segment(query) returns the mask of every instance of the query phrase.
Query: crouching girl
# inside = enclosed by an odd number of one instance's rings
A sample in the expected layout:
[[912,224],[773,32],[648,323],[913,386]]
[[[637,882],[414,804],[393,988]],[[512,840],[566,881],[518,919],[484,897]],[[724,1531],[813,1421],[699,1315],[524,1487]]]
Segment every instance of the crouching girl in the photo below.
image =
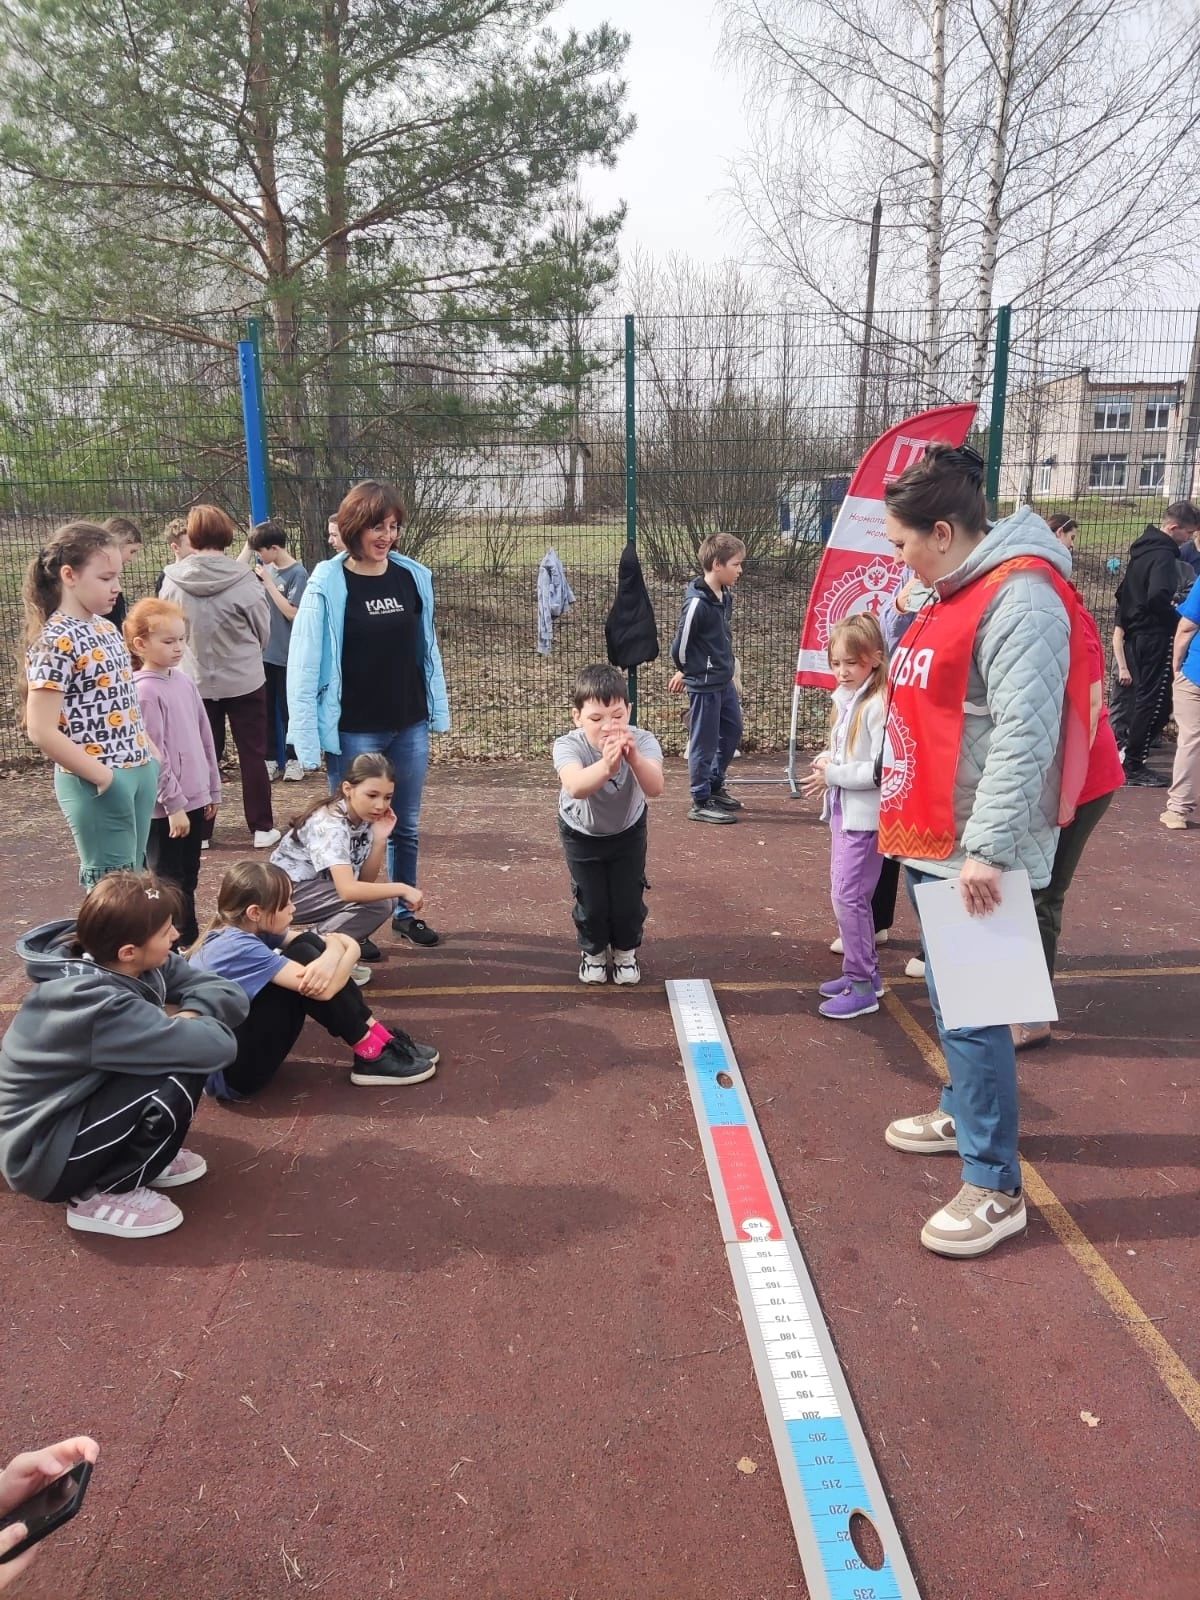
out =
[[178,906],[175,889],[146,873],[116,872],[102,879],[86,898],[76,919],[51,922],[30,932],[16,947],[35,986],[26,997],[0,1045],[0,1169],[12,1189],[35,1199],[66,1205],[70,1229],[138,1239],[168,1232],[182,1223],[183,1213],[161,1190],[192,1182],[207,1171],[204,1159],[183,1145],[206,1078],[232,1061],[237,1050],[232,1030],[247,1016],[247,997],[237,985],[193,968],[172,950]]
[[237,1058],[209,1080],[208,1092],[219,1100],[236,1103],[265,1088],[291,1052],[309,1016],[352,1050],[351,1082],[357,1085],[414,1084],[433,1077],[439,1057],[435,1047],[418,1044],[401,1030],[387,1028],[370,1014],[352,975],[360,954],[357,943],[347,935],[332,930],[323,935],[291,928],[295,912],[292,885],[285,871],[269,863],[246,861],[226,871],[218,895],[216,920],[189,956],[194,966],[237,982],[249,1000],[249,1014],[236,1030]]

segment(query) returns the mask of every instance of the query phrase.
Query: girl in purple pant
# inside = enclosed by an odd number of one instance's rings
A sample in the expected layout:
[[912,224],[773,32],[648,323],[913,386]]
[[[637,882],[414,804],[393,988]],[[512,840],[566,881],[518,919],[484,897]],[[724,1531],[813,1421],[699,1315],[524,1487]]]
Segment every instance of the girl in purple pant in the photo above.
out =
[[815,757],[804,793],[823,796],[822,818],[831,827],[831,897],[843,948],[843,975],[820,986],[822,1016],[846,1020],[877,1011],[882,988],[877,961],[871,902],[883,862],[878,852],[879,791],[875,774],[883,745],[885,718],[886,654],[880,626],[872,614],[855,614],[834,626],[827,646],[830,666],[836,680],[828,748]]

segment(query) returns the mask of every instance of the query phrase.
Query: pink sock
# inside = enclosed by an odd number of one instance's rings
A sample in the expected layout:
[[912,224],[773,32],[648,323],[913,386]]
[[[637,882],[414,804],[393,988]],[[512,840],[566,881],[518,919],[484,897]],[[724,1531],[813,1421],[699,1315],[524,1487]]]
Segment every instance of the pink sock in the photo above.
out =
[[392,1036],[385,1026],[376,1020],[366,1036],[353,1049],[354,1055],[369,1062],[378,1059],[384,1048],[391,1040]]

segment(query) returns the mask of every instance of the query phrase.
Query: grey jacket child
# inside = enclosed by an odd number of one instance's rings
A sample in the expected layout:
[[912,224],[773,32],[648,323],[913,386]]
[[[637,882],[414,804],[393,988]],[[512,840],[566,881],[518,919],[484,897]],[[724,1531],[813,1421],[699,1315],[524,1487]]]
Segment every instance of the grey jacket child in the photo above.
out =
[[[145,1075],[149,1083],[170,1073],[208,1075],[233,1061],[237,1046],[232,1030],[247,1016],[249,1002],[240,985],[192,968],[183,957],[172,954],[164,966],[137,979],[112,972],[72,952],[73,920],[58,920],[32,930],[16,947],[35,986],[26,997],[0,1044],[0,1170],[12,1189],[38,1200],[51,1192],[61,1178],[90,1096],[113,1074]],[[177,1024],[163,1009],[167,1002],[202,1014]]]
[[253,692],[264,685],[263,649],[269,641],[272,604],[255,572],[228,556],[214,551],[196,552],[165,569],[160,597],[182,606],[189,626],[188,650],[183,669],[193,678],[204,700],[236,698]]
[[[1008,578],[986,609],[976,635],[967,688],[962,740],[955,780],[956,851],[944,861],[908,860],[906,864],[939,877],[957,877],[968,856],[1003,869],[1025,868],[1035,889],[1049,884],[1058,834],[1057,819],[1061,772],[1060,734],[1070,649],[1069,617],[1047,576],[1031,571]],[[1003,562],[1021,555],[1037,555],[1066,578],[1072,569],[1069,554],[1037,513],[1026,507],[995,524],[959,568],[935,584],[939,598],[947,598]],[[918,620],[904,642],[917,647]]]

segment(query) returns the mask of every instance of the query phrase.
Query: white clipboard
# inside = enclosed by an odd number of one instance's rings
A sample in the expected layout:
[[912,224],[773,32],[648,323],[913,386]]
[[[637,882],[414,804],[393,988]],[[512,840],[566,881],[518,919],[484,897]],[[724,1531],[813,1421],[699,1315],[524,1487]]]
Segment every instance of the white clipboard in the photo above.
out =
[[1003,872],[1000,883],[1001,904],[986,916],[968,914],[957,878],[919,884],[915,889],[926,955],[931,964],[945,1028],[955,1028],[1055,1021],[1058,1014],[1042,948],[1027,872],[1021,869]]

